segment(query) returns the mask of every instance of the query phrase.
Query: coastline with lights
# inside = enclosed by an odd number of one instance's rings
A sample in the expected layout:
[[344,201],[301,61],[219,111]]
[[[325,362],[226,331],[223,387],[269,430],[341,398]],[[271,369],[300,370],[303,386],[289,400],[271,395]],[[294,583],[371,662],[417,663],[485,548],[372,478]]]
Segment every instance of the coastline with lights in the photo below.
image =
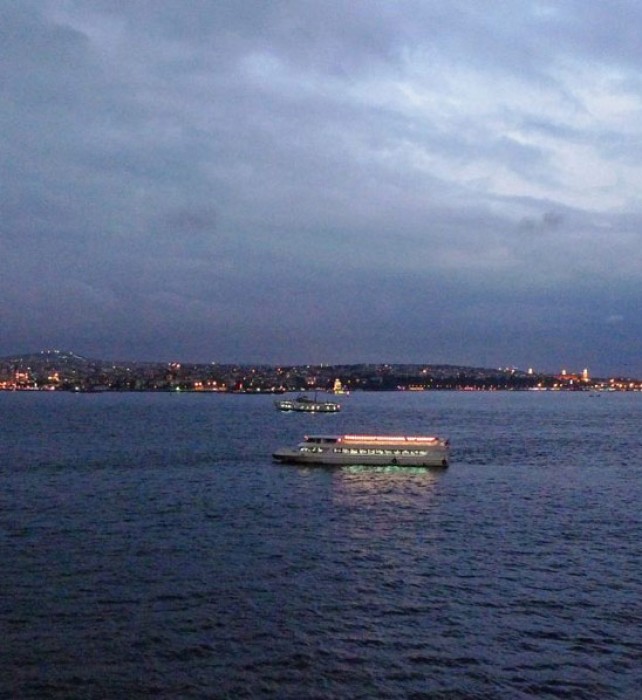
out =
[[157,362],[118,362],[87,358],[72,352],[56,350],[44,350],[39,352],[0,358],[0,391],[65,391],[88,392],[123,391],[177,391],[209,393],[280,394],[290,392],[320,391],[337,394],[359,391],[575,391],[585,391],[594,393],[622,391],[642,391],[642,380],[628,377],[593,378],[587,369],[576,372],[545,373],[511,367],[497,369],[439,364],[423,364],[389,363],[293,365]]

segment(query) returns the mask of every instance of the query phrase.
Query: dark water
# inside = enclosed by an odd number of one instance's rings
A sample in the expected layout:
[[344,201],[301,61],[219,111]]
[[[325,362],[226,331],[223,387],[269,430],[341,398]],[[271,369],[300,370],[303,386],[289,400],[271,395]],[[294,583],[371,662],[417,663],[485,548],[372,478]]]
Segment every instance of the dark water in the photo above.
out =
[[[213,395],[81,395],[0,393],[0,689],[6,698],[639,698],[642,686],[642,395],[502,393],[363,394],[346,397],[344,413],[335,416],[281,415],[273,409],[270,397]],[[453,441],[452,466],[447,470],[308,469],[272,464],[270,452],[310,432],[346,431],[442,433]]]

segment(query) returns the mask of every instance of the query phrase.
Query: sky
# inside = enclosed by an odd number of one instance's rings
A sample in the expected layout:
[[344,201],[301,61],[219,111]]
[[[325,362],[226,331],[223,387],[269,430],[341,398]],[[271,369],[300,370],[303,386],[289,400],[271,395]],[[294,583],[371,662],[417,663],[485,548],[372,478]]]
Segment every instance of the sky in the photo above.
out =
[[642,4],[634,0],[448,0],[0,0],[0,355],[57,348],[104,359],[275,364],[397,362],[588,371],[593,375],[642,376]]

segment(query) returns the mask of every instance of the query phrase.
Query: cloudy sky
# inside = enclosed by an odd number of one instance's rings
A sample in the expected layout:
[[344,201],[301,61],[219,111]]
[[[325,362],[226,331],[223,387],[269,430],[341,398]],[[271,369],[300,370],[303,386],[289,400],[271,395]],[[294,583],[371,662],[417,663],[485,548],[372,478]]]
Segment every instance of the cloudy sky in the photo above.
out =
[[528,367],[642,375],[642,4],[634,0],[269,0],[0,0],[0,355],[54,347],[111,359],[268,362],[416,362]]

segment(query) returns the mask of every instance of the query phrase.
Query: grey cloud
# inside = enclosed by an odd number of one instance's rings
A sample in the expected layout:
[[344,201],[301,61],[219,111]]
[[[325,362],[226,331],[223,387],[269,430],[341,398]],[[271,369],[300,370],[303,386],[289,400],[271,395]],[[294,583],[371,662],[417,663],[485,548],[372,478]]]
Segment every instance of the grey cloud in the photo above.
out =
[[562,213],[554,211],[545,211],[541,216],[536,218],[532,217],[525,217],[520,221],[519,226],[520,230],[525,234],[532,235],[543,235],[555,231],[561,227],[564,222],[564,217]]
[[[617,118],[635,109],[641,56],[632,32],[642,14],[633,2],[516,2],[483,6],[467,2],[194,2],[78,0],[33,2],[26,0],[0,6],[0,168],[0,248],[6,271],[0,278],[0,307],[4,330],[0,352],[51,345],[118,356],[253,359],[282,361],[388,359],[486,362],[500,364],[557,362],[546,333],[563,336],[565,352],[582,363],[585,344],[602,350],[595,362],[617,364],[635,327],[623,324],[618,342],[590,342],[615,307],[627,318],[640,293],[637,128],[623,133]],[[579,65],[617,76],[606,94],[575,70]],[[562,312],[559,299],[573,300]]]

